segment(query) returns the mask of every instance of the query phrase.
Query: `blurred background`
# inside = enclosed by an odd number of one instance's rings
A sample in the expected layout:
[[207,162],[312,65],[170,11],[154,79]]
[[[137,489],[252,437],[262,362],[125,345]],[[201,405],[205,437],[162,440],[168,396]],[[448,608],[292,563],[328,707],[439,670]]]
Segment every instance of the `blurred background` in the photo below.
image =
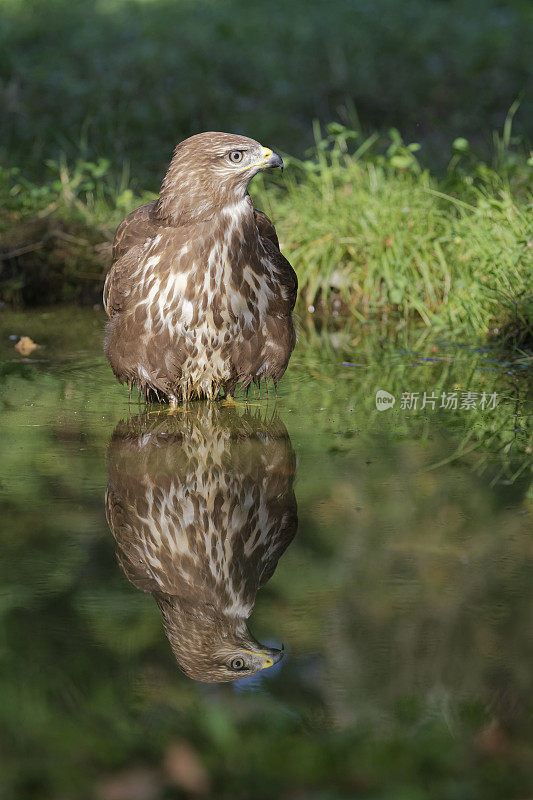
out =
[[146,189],[155,190],[176,142],[203,129],[243,132],[282,151],[299,155],[313,142],[312,120],[360,126],[368,132],[398,128],[403,137],[422,143],[427,161],[442,164],[456,136],[471,138],[481,148],[489,148],[493,130],[500,130],[514,101],[522,102],[515,122],[515,134],[529,137],[533,134],[531,37],[533,11],[529,0],[409,0],[316,0],[312,2],[211,0],[2,0],[0,38],[1,157],[5,164],[20,167],[39,179],[45,174],[47,161],[84,154],[90,160],[106,157],[118,171],[125,162],[132,165],[132,178]]

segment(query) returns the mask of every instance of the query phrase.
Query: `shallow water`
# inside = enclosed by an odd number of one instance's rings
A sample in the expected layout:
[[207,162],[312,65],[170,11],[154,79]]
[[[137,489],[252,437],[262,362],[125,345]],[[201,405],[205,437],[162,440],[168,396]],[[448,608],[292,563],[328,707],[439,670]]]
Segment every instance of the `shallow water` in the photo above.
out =
[[[532,531],[530,363],[475,343],[453,342],[418,333],[392,335],[374,326],[306,326],[278,392],[229,407],[196,403],[173,416],[130,403],[101,355],[102,313],[64,309],[24,315],[3,312],[0,318],[2,357],[0,470],[2,510],[0,611],[2,615],[0,711],[2,745],[0,797],[12,800],[31,798],[98,798],[102,800],[154,800],[185,797],[306,799],[363,798],[527,798],[532,790]],[[42,345],[25,358],[13,349],[22,334]]]

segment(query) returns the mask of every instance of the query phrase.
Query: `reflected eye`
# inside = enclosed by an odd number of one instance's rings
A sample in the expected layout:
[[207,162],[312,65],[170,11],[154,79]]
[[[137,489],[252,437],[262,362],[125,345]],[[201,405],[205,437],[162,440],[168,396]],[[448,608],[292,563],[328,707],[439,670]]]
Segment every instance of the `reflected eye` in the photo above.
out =
[[235,150],[236,151],[231,151],[228,156],[229,160],[233,163],[237,163],[241,162],[244,156],[244,155],[243,151]]
[[246,669],[245,663],[243,659],[241,658],[235,658],[230,662],[230,666],[232,670],[239,671]]

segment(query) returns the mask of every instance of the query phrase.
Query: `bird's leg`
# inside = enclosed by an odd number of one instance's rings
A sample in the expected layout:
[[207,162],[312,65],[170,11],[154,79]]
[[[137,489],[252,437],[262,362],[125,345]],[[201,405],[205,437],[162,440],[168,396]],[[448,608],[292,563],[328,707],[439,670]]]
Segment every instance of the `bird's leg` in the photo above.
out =
[[174,395],[168,395],[169,404],[168,408],[161,408],[157,410],[150,411],[149,414],[163,414],[174,415],[180,413],[189,413],[189,409],[183,406],[185,405],[180,406],[178,397]]
[[245,402],[236,402],[234,398],[234,391],[229,391],[222,402],[221,405],[225,407],[231,407],[235,408],[240,407],[248,407],[251,405],[257,405],[248,403],[248,386],[246,389],[246,397]]
[[174,395],[169,395],[169,408],[168,413],[172,415],[179,413],[189,413],[189,409],[185,407],[179,405],[178,397]]

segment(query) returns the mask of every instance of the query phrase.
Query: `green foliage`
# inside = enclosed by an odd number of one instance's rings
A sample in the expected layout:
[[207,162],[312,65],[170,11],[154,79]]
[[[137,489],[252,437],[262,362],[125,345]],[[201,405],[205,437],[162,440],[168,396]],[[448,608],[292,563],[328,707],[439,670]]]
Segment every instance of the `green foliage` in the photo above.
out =
[[432,328],[483,333],[512,317],[524,335],[531,334],[533,259],[530,221],[532,204],[530,168],[502,146],[496,152],[494,166],[474,157],[466,140],[456,140],[446,177],[437,180],[417,162],[418,144],[405,144],[396,130],[391,131],[388,145],[380,147],[377,137],[366,138],[335,123],[324,138],[316,127],[316,147],[307,160],[290,159],[287,179],[274,197],[261,182],[257,202],[273,215],[279,228],[283,250],[296,268],[306,304],[330,308],[334,301],[363,319],[370,314],[405,320],[419,319]]

